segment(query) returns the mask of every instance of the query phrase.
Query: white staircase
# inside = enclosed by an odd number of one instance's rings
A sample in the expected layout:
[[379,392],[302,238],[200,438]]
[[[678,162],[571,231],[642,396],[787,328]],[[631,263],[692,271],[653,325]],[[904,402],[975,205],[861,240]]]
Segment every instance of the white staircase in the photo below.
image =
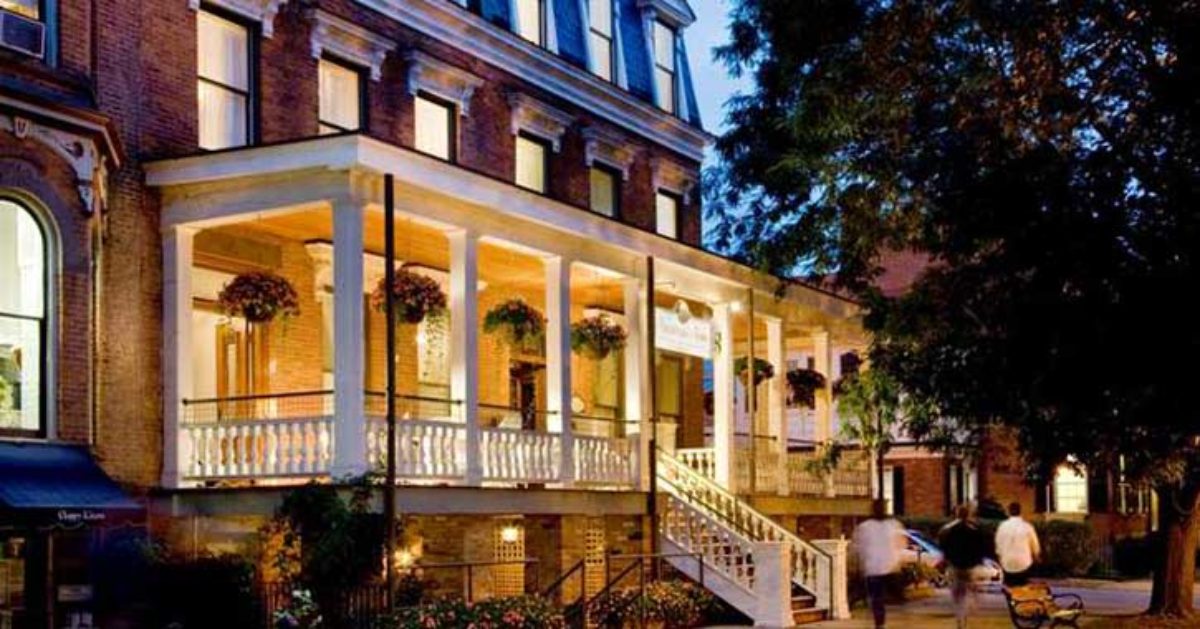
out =
[[761,602],[756,594],[755,549],[762,542],[782,543],[790,556],[792,569],[789,580],[804,593],[794,598],[801,609],[794,608],[797,618],[814,619],[830,610],[833,572],[831,556],[782,527],[718,484],[702,475],[668,453],[660,451],[658,455],[657,472],[659,488],[667,494],[659,520],[659,533],[664,553],[679,555],[670,559],[671,564],[694,579],[700,580],[700,567],[696,559],[684,555],[697,555],[703,559],[703,583],[706,588],[746,615],[757,620],[760,616]]

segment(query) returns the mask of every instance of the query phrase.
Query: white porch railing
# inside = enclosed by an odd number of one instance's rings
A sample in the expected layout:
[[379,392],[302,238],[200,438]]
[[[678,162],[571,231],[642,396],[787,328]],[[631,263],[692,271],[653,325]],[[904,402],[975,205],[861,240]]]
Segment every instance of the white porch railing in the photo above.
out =
[[332,454],[333,441],[331,416],[310,418],[288,418],[242,422],[185,425],[181,427],[187,458],[186,476],[195,479],[228,479],[235,478],[309,476],[328,473]]
[[485,428],[480,432],[484,481],[544,483],[560,481],[561,435],[507,428]]
[[637,468],[631,464],[636,458],[636,442],[629,438],[614,438],[575,435],[574,440],[575,481],[585,485],[614,486],[633,486],[637,484]]
[[716,479],[716,461],[715,448],[697,448],[677,449],[674,456],[682,463],[705,478],[712,479]]

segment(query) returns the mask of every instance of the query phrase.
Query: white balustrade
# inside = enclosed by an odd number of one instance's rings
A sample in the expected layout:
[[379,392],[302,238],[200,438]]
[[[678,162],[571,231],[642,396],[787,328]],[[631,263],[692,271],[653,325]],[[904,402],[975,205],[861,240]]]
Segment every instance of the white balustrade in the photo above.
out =
[[191,479],[248,478],[264,478],[323,474],[328,472],[333,448],[332,417],[317,417],[313,418],[292,418],[246,421],[184,424],[180,428],[185,446],[184,450],[189,457],[185,474]]
[[544,433],[505,428],[486,428],[481,430],[481,451],[483,466],[483,480],[488,481],[511,482],[555,482],[559,480],[561,455],[561,436],[555,433]]
[[[396,421],[396,470],[398,478],[462,480],[466,471],[466,428],[464,424],[446,421],[402,419]],[[368,461],[378,469],[386,467],[386,447],[387,421],[377,418],[371,418],[368,424]]]
[[690,448],[686,449],[678,449],[675,453],[676,458],[682,463],[705,478],[714,479],[716,475],[716,463],[715,448]]
[[581,484],[627,487],[636,484],[636,450],[634,442],[628,438],[616,438],[585,436],[576,434],[574,440],[574,449],[575,481]]
[[686,552],[700,555],[708,568],[717,570],[748,592],[753,592],[754,580],[753,559],[753,542],[735,529],[725,524],[711,512],[675,495],[668,495],[660,522],[660,533]]

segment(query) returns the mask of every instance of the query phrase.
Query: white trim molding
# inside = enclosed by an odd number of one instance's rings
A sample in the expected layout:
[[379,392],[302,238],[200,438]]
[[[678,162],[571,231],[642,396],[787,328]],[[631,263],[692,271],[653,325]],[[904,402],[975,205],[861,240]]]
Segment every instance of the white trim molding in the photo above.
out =
[[559,152],[561,147],[561,138],[574,121],[574,117],[520,92],[511,92],[508,96],[508,102],[511,109],[511,132],[514,136],[523,131],[550,141],[554,152]]
[[444,0],[354,0],[359,4],[379,12],[416,31],[471,55],[480,60],[531,84],[687,158],[698,162],[703,160],[705,147],[713,140],[711,135],[602,79],[584,71],[553,53],[530,45],[518,36],[485,20],[455,3]]
[[9,131],[19,140],[33,139],[49,148],[70,165],[75,174],[75,185],[86,212],[90,215],[105,210],[107,203],[108,161],[93,138],[35,122],[28,118],[0,113],[0,130]]
[[637,150],[630,145],[627,139],[617,132],[601,126],[589,125],[583,129],[581,133],[585,142],[585,163],[590,168],[597,161],[607,165],[620,171],[623,180],[627,180],[630,168],[637,154]]
[[685,28],[694,22],[696,18],[686,0],[638,0],[638,7],[645,9],[650,9],[665,22],[676,28]]
[[313,59],[320,59],[326,52],[369,69],[371,80],[378,82],[381,78],[381,68],[386,55],[395,49],[396,45],[393,41],[322,10],[314,9],[309,11],[309,17],[313,22],[310,43]]
[[696,178],[693,171],[682,166],[673,161],[661,158],[655,158],[652,163],[652,180],[655,190],[664,190],[679,195],[685,204],[690,204],[690,195],[696,183]]
[[418,50],[412,49],[406,52],[404,57],[408,65],[407,80],[407,91],[414,97],[423,90],[456,104],[460,116],[469,116],[470,103],[475,90],[485,83],[483,79],[457,67],[444,62]]
[[[260,22],[263,37],[269,38],[273,37],[273,20],[279,9],[288,0],[205,0],[213,5],[254,21]],[[188,8],[194,11],[200,10],[202,4],[201,0],[188,0]]]

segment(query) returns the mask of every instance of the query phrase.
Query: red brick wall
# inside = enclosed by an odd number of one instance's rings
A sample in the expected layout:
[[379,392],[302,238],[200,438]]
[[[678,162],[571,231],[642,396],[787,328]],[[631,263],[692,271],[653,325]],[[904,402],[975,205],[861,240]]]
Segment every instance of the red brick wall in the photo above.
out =
[[945,495],[946,479],[946,463],[942,457],[917,456],[911,457],[889,456],[886,465],[894,467],[904,467],[904,516],[929,517],[942,517],[947,515]]

